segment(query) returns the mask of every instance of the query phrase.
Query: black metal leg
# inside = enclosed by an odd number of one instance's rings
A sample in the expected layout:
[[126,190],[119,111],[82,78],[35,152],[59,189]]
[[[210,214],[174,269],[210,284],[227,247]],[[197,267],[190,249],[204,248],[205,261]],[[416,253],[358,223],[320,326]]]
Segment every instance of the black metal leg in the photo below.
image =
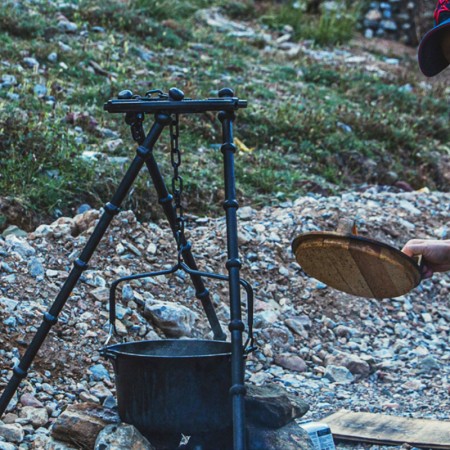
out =
[[[177,219],[176,210],[173,203],[173,197],[168,191],[158,165],[152,153],[146,161],[147,167],[158,195],[159,201],[167,218],[173,233],[176,237],[177,227]],[[205,286],[201,277],[194,274],[190,274],[194,286],[196,291],[196,296],[201,302],[213,332],[214,339],[219,340],[226,340],[226,335],[223,331],[210,298],[209,290]],[[196,263],[191,251],[191,245],[186,239],[183,232],[180,237],[181,239],[181,254],[185,263],[193,270],[198,270]]]
[[[234,164],[234,156],[236,148],[233,142],[232,124],[234,117],[234,112],[221,112],[218,119],[222,122],[223,142],[221,149],[224,159],[225,196],[224,207],[226,214],[228,259],[226,266],[229,273],[230,305],[231,320],[229,326],[231,332],[232,354],[232,385],[230,391],[232,398],[233,424],[233,434],[234,450],[246,450],[245,413],[245,363],[243,351],[243,332],[245,328],[241,315],[240,289],[239,284],[241,263],[238,253],[237,215],[238,203],[236,199]],[[224,89],[219,92],[220,97],[233,97],[233,92],[228,89]]]
[[165,114],[156,114],[155,122],[145,140],[137,149],[137,154],[116,191],[111,201],[105,205],[104,212],[80,256],[74,263],[74,266],[51,307],[44,315],[43,321],[21,360],[13,369],[13,374],[0,399],[0,417],[4,412],[22,380],[26,375],[29,368],[46,337],[51,328],[57,321],[58,316],[81,275],[83,271],[87,268],[87,264],[115,215],[119,212],[119,207],[151,152],[164,127],[170,123],[170,117]]

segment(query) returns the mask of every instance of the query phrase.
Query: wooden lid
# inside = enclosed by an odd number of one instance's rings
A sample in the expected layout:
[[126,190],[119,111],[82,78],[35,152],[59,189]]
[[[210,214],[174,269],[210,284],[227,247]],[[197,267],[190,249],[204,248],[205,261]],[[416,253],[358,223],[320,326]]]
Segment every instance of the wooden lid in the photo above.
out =
[[356,235],[348,234],[344,235],[338,232],[311,232],[299,236],[292,242],[292,248],[297,261],[306,273],[331,287],[353,295],[372,298],[389,298],[403,295],[418,285],[421,279],[420,269],[416,261],[397,249],[381,242]]

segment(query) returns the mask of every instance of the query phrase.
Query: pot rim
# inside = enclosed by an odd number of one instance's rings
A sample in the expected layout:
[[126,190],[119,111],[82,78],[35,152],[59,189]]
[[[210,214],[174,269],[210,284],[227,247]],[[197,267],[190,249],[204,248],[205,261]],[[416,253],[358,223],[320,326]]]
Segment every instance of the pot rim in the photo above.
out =
[[[173,359],[180,360],[178,359],[207,358],[225,356],[231,356],[231,342],[214,340],[200,339],[162,339],[160,340],[152,340],[129,342],[114,344],[100,349],[100,353],[106,357],[110,356],[115,358],[119,356],[123,356],[148,359],[152,358],[165,359]],[[206,354],[167,355],[149,354],[144,354],[133,352],[122,351],[121,348],[134,345],[139,346],[150,343],[166,343],[170,344],[175,343],[187,343],[185,342],[200,344],[219,344],[228,346],[230,351],[214,353]]]

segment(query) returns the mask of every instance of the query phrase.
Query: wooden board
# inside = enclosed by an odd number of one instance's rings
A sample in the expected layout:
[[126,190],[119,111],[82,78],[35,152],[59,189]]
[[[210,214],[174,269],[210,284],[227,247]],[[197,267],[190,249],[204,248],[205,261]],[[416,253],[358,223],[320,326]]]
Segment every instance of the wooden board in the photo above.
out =
[[413,289],[421,281],[420,270],[415,260],[407,256],[399,250],[381,242],[354,235],[342,235],[338,233],[326,232],[314,232],[301,235],[294,240],[292,247],[298,263],[307,274],[338,290],[354,295],[372,298],[387,298],[401,296]]
[[423,448],[442,449],[450,449],[450,422],[445,422],[434,420],[430,420],[407,418],[378,414],[351,412],[345,410],[341,410],[323,419],[323,422],[327,424],[330,428],[334,438],[350,441],[354,441],[362,443],[369,443],[389,445],[397,445],[408,444],[412,446]]

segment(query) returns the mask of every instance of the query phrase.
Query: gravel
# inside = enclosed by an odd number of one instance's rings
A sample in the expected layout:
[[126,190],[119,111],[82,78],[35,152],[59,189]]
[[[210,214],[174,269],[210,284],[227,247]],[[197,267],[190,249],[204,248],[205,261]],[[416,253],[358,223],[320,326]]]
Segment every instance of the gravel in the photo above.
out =
[[[241,274],[255,289],[255,338],[258,349],[248,357],[246,379],[251,384],[277,383],[305,399],[311,407],[305,418],[319,421],[341,408],[419,418],[429,418],[450,421],[449,397],[450,393],[450,276],[438,273],[401,298],[377,300],[355,297],[339,292],[307,276],[295,261],[290,246],[293,239],[301,233],[318,230],[334,230],[340,217],[352,217],[357,220],[360,234],[382,241],[399,248],[410,238],[449,238],[449,214],[450,194],[430,191],[403,192],[390,188],[365,186],[358,190],[331,197],[312,195],[258,210],[244,204],[238,212],[240,251],[243,266]],[[98,354],[108,335],[108,298],[110,282],[124,275],[166,269],[176,262],[176,249],[169,227],[164,223],[139,223],[131,211],[123,211],[116,217],[83,275],[34,361],[29,374],[0,424],[0,448],[8,448],[9,443],[20,444],[20,449],[32,449],[67,405],[78,402],[111,403],[115,390],[112,366]],[[2,391],[11,375],[11,369],[27,346],[90,235],[101,212],[90,209],[72,218],[62,217],[52,224],[42,225],[26,236],[10,234],[0,238],[0,386]],[[129,341],[177,336],[212,339],[212,334],[188,276],[179,271],[173,275],[130,281],[119,288],[117,317],[118,341]],[[186,226],[200,270],[226,273],[226,230],[224,218],[187,216]],[[205,280],[223,328],[228,333],[229,306],[227,284]],[[180,320],[166,322],[162,311],[169,307]],[[159,320],[150,311],[159,311]],[[349,444],[338,444],[338,448],[347,448]]]

